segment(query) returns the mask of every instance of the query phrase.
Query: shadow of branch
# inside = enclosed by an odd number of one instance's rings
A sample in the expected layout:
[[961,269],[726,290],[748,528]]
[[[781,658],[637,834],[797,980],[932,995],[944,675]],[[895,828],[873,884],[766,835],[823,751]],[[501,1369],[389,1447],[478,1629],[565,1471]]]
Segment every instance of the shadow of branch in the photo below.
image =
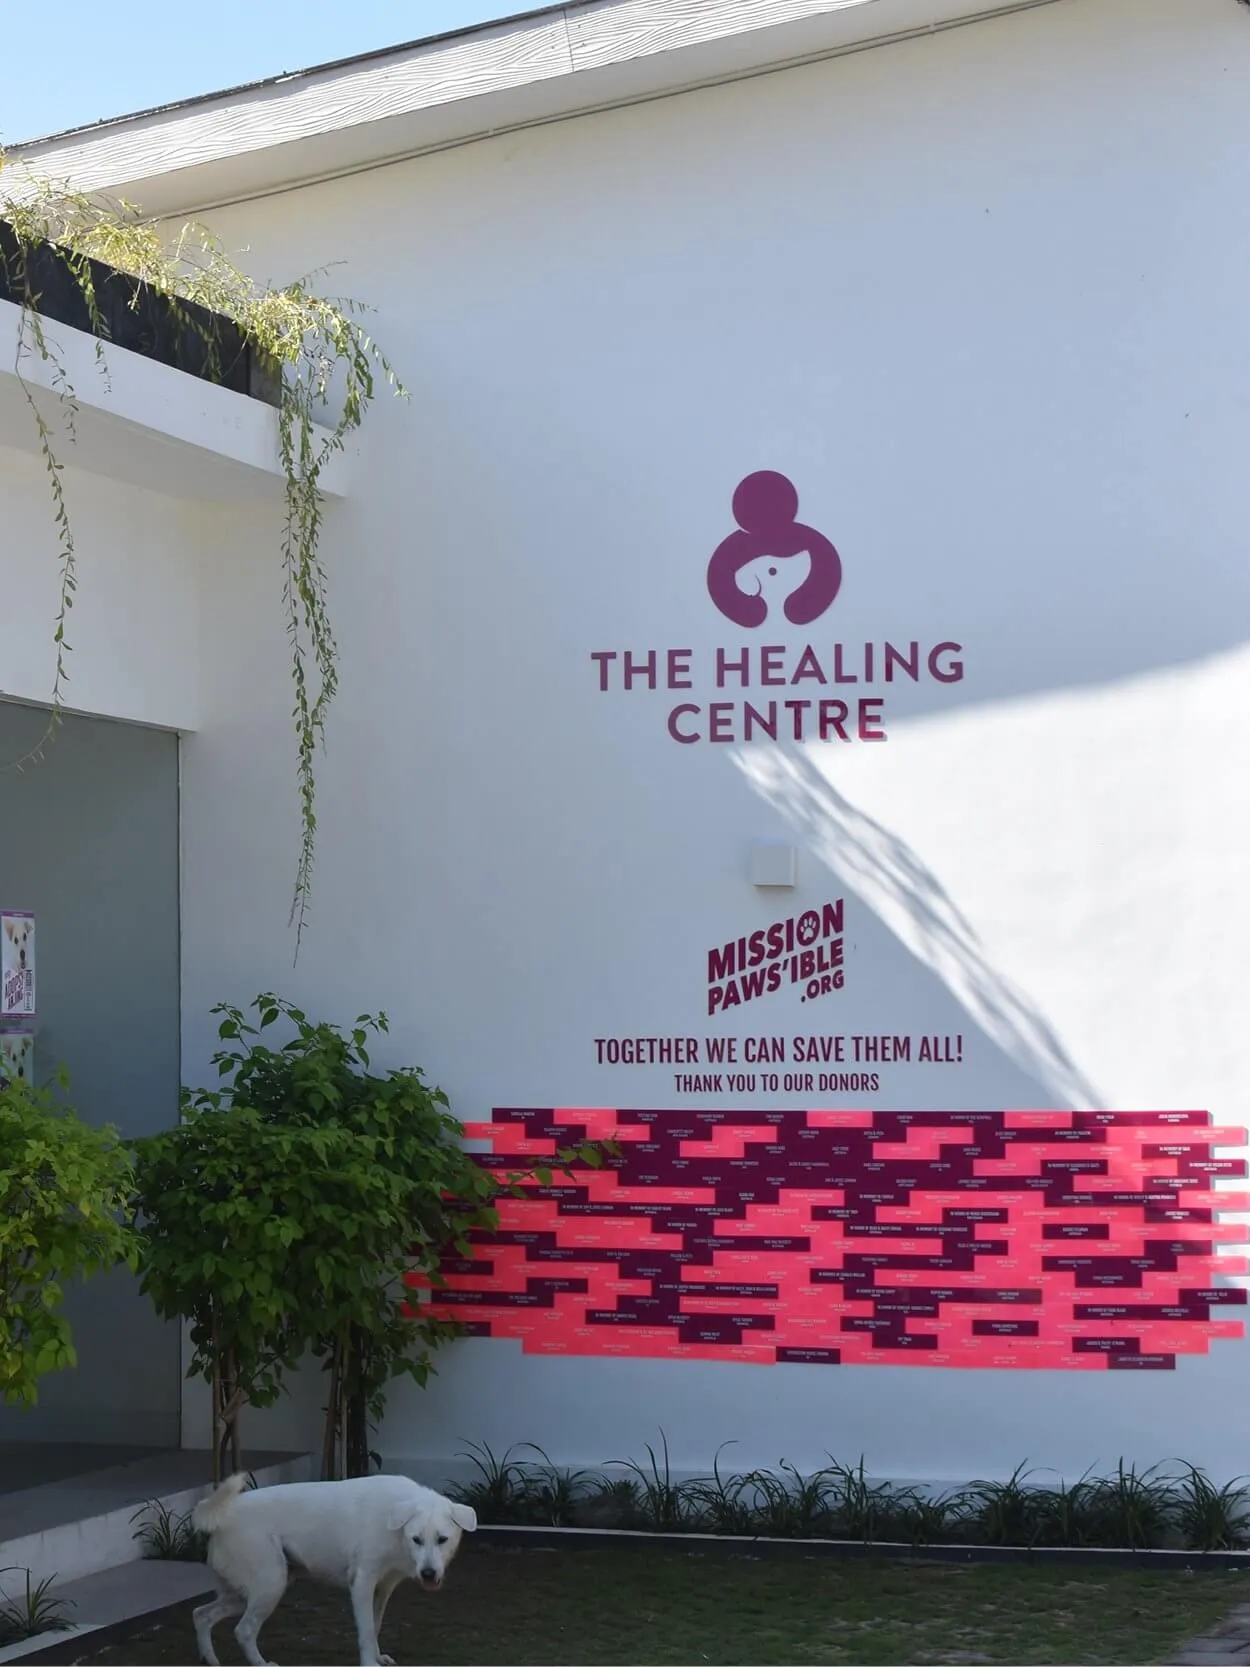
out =
[[734,761],[754,790],[787,818],[809,847],[876,915],[912,954],[944,983],[980,1029],[1015,1063],[1070,1109],[1095,1109],[1100,1102],[1098,1094],[1067,1053],[1057,1035],[1028,996],[993,967],[977,934],[924,862],[907,843],[847,800],[804,754],[751,748],[734,754]]

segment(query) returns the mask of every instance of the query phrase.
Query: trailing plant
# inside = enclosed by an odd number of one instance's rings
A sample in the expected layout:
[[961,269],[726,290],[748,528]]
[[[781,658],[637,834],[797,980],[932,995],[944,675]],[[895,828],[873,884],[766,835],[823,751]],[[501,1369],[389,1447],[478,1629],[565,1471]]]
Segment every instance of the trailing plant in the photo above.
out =
[[50,1576],[34,1583],[30,1569],[12,1566],[0,1569],[0,1574],[20,1573],[25,1575],[24,1588],[20,1596],[0,1597],[0,1647],[5,1647],[36,1637],[43,1632],[67,1630],[71,1624],[65,1612],[74,1607],[73,1601],[54,1595],[55,1577]]
[[193,1528],[190,1513],[175,1513],[163,1500],[153,1499],[131,1515],[130,1522],[139,1524],[132,1536],[143,1548],[143,1557],[149,1560],[206,1561],[208,1536]]
[[38,760],[60,724],[68,679],[68,621],[78,583],[75,536],[57,436],[22,368],[32,355],[47,365],[69,443],[74,443],[78,395],[41,313],[41,297],[51,272],[64,273],[81,299],[84,325],[97,339],[96,360],[106,374],[103,345],[109,329],[100,294],[100,262],[127,288],[131,311],[157,300],[207,376],[220,379],[222,320],[230,321],[279,376],[278,437],[285,492],[285,513],[279,547],[283,609],[291,663],[301,834],[291,908],[298,952],[308,909],[317,834],[315,760],[338,684],[339,658],[328,607],[328,582],[321,555],[323,507],[320,479],[327,464],[363,421],[381,379],[400,397],[408,397],[387,359],[359,320],[365,309],[350,299],[320,295],[311,285],[316,273],[275,288],[260,284],[228,258],[218,238],[195,221],[173,230],[123,200],[80,193],[15,168],[0,149],[0,220],[8,229],[0,244],[0,265],[21,308],[17,366],[48,478],[60,573],[59,602],[54,628],[55,664],[47,731],[18,765]]
[[135,1246],[122,1218],[128,1196],[131,1172],[127,1152],[113,1127],[90,1127],[57,1097],[53,1089],[15,1080],[0,1085],[0,1401],[34,1404],[42,1376],[76,1364],[70,1326],[62,1311],[65,1283],[133,1261]]
[[[381,1418],[389,1385],[403,1374],[424,1385],[438,1349],[464,1332],[460,1325],[431,1317],[412,1285],[441,1283],[443,1258],[472,1256],[472,1239],[498,1227],[497,1197],[551,1181],[550,1168],[491,1169],[464,1152],[463,1132],[442,1091],[427,1085],[419,1069],[370,1070],[369,1039],[388,1030],[386,1015],[363,1015],[346,1031],[265,993],[246,1012],[228,1004],[215,1008],[223,1048],[214,1056],[220,1088],[184,1092],[182,1125],[137,1143],[135,1215],[144,1247],[143,1281],[160,1314],[191,1320],[192,1371],[213,1383],[215,1476],[240,1463],[239,1413],[244,1405],[268,1405],[280,1394],[286,1373],[306,1354],[321,1362],[328,1386],[321,1466],[323,1477],[366,1474],[370,1466],[369,1427]],[[553,1155],[552,1167],[602,1163],[603,1148],[589,1142]],[[281,1019],[292,1033],[272,1048],[261,1036]]]

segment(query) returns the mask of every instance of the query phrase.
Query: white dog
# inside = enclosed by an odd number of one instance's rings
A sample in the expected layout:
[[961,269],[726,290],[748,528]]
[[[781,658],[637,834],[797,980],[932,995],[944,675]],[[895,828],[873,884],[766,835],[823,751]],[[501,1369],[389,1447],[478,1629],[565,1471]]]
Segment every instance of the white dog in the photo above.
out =
[[277,1485],[245,1492],[246,1477],[235,1474],[193,1510],[192,1526],[209,1536],[208,1563],[219,1586],[216,1599],[196,1609],[193,1617],[201,1658],[210,1667],[218,1667],[211,1631],[219,1621],[241,1614],[234,1633],[251,1667],[268,1667],[257,1646],[258,1632],[282,1599],[291,1570],[348,1590],[354,1611],[361,1667],[391,1667],[392,1657],[379,1653],[378,1634],[389,1597],[403,1578],[415,1578],[426,1590],[438,1590],[464,1532],[476,1531],[476,1512],[402,1476],[376,1475],[339,1481]]
[[11,953],[14,968],[25,970],[28,960],[28,954],[33,956],[33,947],[30,943],[34,930],[34,921],[26,916],[7,916],[4,921],[5,933],[13,947]]

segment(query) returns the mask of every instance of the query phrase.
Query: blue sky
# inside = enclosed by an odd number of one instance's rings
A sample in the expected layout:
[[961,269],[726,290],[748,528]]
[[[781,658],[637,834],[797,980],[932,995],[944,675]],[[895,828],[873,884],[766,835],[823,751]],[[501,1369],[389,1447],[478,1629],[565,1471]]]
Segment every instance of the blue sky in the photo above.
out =
[[4,20],[0,53],[0,146],[264,77],[537,8],[545,0],[215,0],[211,6],[177,4],[167,0],[128,0],[120,7],[97,0],[63,0],[51,10],[10,0]]

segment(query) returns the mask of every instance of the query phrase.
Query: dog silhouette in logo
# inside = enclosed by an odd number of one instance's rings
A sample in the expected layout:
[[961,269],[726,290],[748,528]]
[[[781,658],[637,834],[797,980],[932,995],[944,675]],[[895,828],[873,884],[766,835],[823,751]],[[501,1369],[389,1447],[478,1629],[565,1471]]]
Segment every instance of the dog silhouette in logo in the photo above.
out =
[[744,478],[733,493],[732,510],[739,527],[722,542],[711,557],[706,574],[710,598],[719,611],[738,626],[757,628],[779,610],[792,625],[807,625],[822,615],[836,599],[842,580],[842,564],[835,546],[815,529],[797,521],[798,493],[789,478],[775,471],[757,471]]

